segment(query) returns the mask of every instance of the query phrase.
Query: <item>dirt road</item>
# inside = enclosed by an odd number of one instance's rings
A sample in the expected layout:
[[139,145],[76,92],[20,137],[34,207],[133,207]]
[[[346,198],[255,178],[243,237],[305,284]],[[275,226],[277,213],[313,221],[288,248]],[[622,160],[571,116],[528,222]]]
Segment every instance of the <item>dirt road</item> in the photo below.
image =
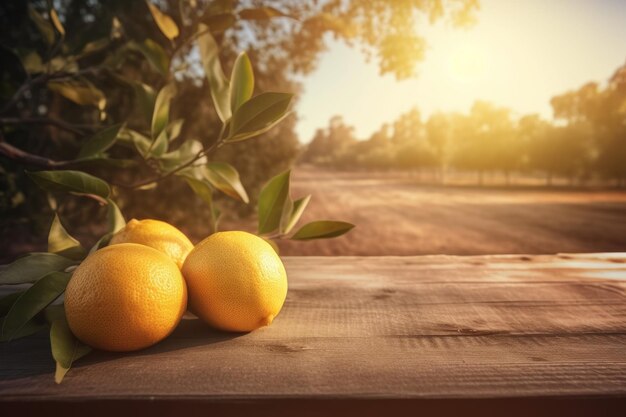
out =
[[310,193],[314,196],[302,220],[333,219],[349,221],[358,226],[345,237],[328,240],[298,242],[280,241],[282,255],[357,255],[474,254],[626,251],[626,192],[613,190],[552,189],[541,187],[495,187],[451,186],[445,187],[420,185],[409,177],[401,175],[380,175],[328,172],[307,168],[296,168],[293,175],[292,196],[297,197]]

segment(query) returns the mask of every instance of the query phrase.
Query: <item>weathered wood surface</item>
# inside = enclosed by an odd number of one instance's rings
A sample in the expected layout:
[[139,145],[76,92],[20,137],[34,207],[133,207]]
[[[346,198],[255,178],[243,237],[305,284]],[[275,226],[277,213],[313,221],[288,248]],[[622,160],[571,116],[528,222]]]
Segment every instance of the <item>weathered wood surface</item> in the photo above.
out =
[[197,320],[185,320],[169,339],[145,351],[128,354],[96,353],[78,362],[60,386],[53,383],[53,368],[46,333],[0,346],[0,409],[38,411],[91,406],[92,413],[149,410],[156,414],[174,410],[211,415],[235,413],[250,414],[294,415],[319,412],[349,413],[358,409],[361,415],[375,415],[383,411],[413,415],[418,411],[499,414],[505,406],[507,415],[584,413],[626,415],[626,254],[591,254],[587,255],[460,257],[435,256],[417,257],[286,257],[290,288],[284,309],[272,326],[247,334],[216,333]]

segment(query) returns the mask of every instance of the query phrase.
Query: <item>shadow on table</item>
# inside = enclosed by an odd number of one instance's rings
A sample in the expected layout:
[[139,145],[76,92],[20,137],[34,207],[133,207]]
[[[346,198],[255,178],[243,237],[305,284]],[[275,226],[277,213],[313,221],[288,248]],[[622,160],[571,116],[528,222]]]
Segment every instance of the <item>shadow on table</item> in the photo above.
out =
[[[167,338],[154,346],[136,352],[108,352],[95,350],[85,357],[74,363],[72,367],[77,369],[86,366],[138,356],[155,355],[219,343],[223,343],[245,335],[247,333],[231,333],[218,331],[208,326],[198,319],[184,318],[173,333]],[[11,361],[2,364],[3,374],[0,380],[13,380],[45,374],[49,374],[52,382],[55,368],[55,364],[50,352],[49,336],[47,331],[41,331],[32,336],[6,343],[0,344],[0,355],[3,360]]]
[[223,332],[210,327],[197,318],[184,318],[171,335],[164,340],[155,345],[145,349],[133,352],[116,352],[94,351],[76,364],[77,367],[123,358],[151,355],[155,355],[202,346],[226,342],[245,335],[246,333],[239,333]]

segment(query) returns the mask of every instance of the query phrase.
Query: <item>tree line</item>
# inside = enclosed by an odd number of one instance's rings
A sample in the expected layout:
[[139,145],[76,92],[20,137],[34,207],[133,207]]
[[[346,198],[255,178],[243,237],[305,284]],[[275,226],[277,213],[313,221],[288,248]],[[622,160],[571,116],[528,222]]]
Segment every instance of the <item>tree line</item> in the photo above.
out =
[[448,172],[475,172],[477,182],[482,183],[484,174],[498,172],[503,174],[507,182],[512,174],[542,175],[550,185],[555,177],[566,178],[572,183],[582,184],[589,181],[611,181],[622,186],[626,184],[626,64],[617,69],[606,83],[589,82],[579,88],[553,97],[550,102],[554,117],[549,121],[536,114],[517,116],[509,109],[482,101],[476,101],[468,113],[434,113],[425,120],[416,108],[401,115],[392,124],[385,124],[366,140],[356,140],[353,127],[346,124],[340,116],[332,117],[327,128],[317,130],[312,140],[301,155],[301,162],[343,169],[398,170],[428,170],[436,172],[442,180]]

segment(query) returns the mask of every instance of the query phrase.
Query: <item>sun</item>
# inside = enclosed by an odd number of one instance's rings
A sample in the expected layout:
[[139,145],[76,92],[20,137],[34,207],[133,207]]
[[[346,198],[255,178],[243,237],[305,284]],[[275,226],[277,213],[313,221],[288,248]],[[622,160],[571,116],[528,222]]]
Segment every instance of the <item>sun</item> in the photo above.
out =
[[485,78],[487,74],[487,55],[485,50],[477,45],[473,44],[463,44],[454,47],[449,56],[447,68],[449,76],[455,81],[461,83],[468,84],[477,82]]

